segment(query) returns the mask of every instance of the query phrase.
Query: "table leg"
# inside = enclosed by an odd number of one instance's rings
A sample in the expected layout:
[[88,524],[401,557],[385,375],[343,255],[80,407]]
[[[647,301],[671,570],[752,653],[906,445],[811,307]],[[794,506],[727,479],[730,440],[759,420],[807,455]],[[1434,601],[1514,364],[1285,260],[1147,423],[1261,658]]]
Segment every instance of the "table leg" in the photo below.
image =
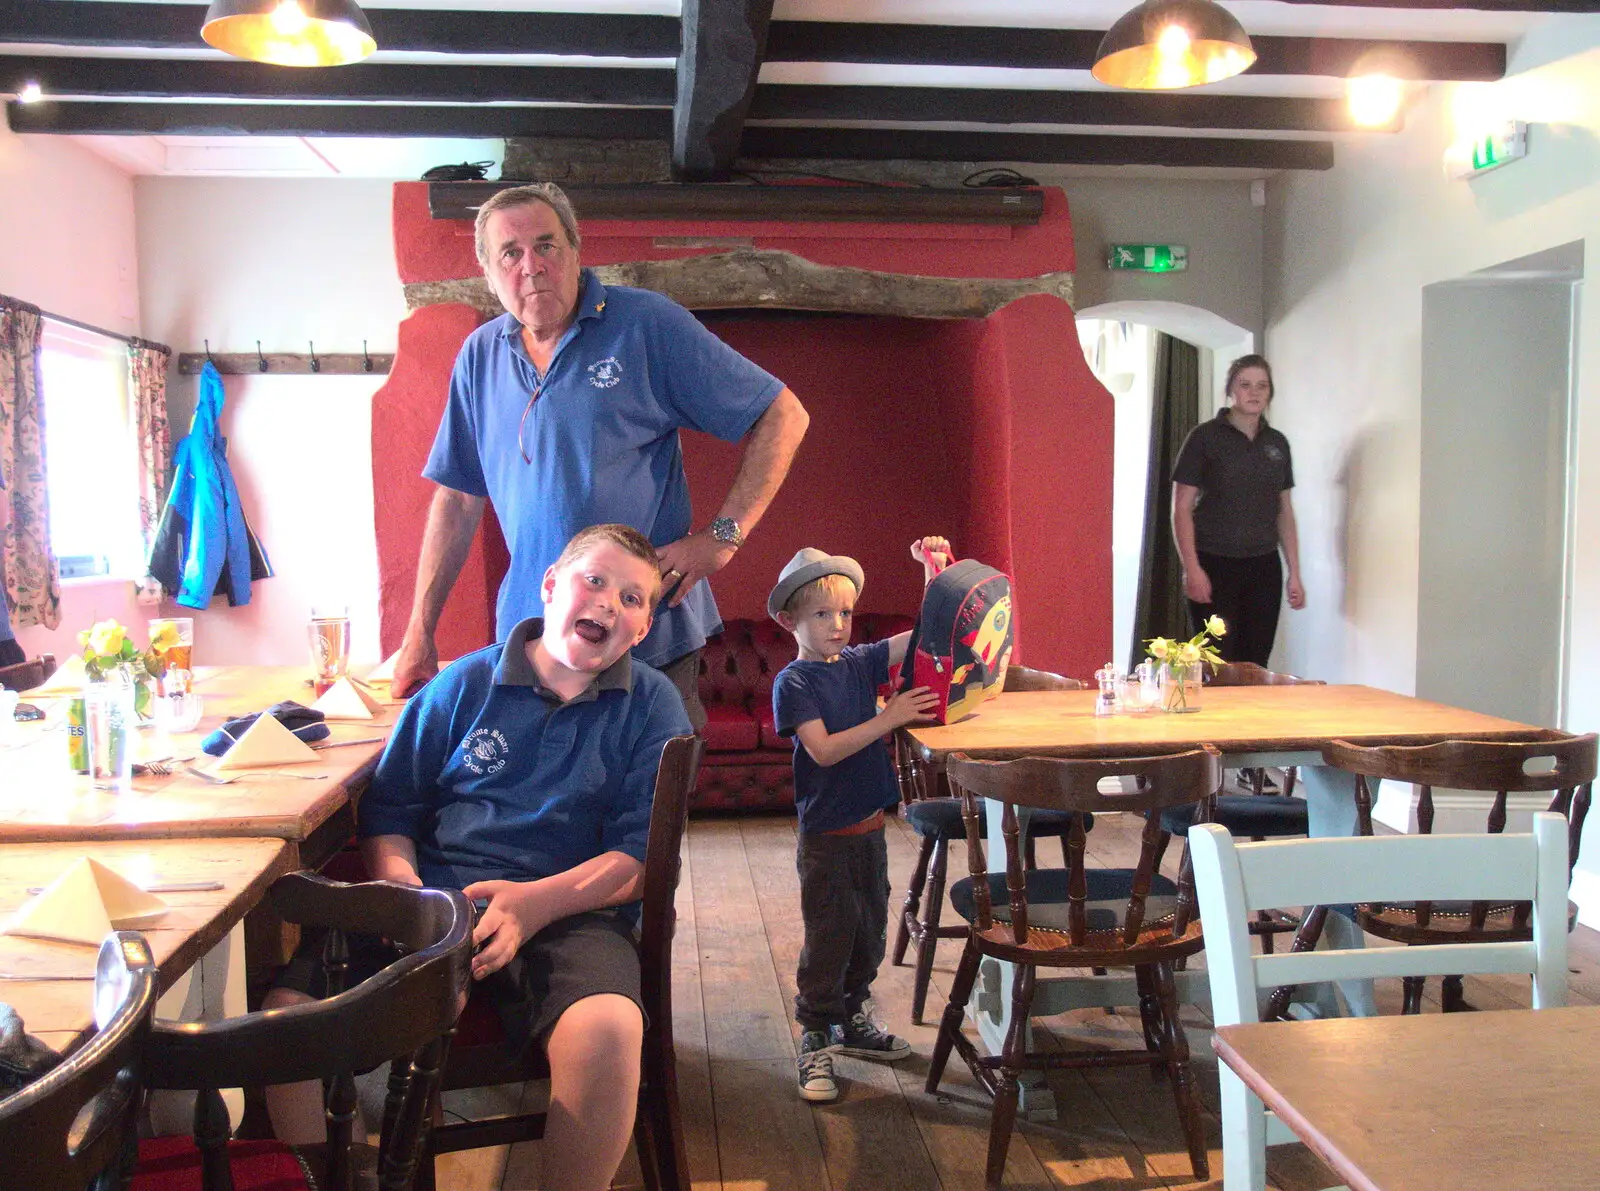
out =
[[[1299,781],[1307,803],[1310,835],[1347,837],[1356,834],[1355,777],[1325,764],[1301,767]],[[1327,917],[1323,934],[1324,945],[1334,948],[1358,948],[1365,945],[1364,934],[1349,915],[1333,911]],[[1377,1016],[1373,982],[1368,979],[1339,981],[1338,988],[1349,1016]],[[1319,1012],[1326,1016],[1340,1015],[1340,1006],[1330,998],[1318,997]]]

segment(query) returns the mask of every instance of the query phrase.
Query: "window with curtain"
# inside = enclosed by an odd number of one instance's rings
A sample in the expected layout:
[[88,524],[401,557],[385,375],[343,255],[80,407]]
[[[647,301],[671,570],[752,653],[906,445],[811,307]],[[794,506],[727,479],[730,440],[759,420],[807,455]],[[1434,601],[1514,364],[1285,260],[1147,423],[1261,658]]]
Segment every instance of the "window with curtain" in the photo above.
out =
[[144,574],[144,544],[141,532],[138,435],[130,394],[127,345],[116,339],[46,320],[41,344],[40,381],[45,420],[51,543],[63,579],[90,577],[137,579]]

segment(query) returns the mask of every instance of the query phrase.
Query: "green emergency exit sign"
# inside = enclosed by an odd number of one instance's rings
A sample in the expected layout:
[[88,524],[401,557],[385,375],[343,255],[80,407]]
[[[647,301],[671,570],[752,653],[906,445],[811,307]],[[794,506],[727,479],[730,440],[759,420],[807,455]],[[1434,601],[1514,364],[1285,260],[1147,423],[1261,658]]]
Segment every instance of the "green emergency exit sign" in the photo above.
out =
[[1158,273],[1181,271],[1187,268],[1187,247],[1182,245],[1156,244],[1110,244],[1107,253],[1107,265],[1110,270]]

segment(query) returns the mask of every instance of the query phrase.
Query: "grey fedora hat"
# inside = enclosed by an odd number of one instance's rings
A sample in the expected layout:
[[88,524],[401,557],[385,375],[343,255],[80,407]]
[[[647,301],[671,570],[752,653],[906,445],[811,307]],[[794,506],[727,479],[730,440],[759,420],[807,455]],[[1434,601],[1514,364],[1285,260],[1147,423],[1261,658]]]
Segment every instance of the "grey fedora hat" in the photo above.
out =
[[829,555],[819,549],[809,547],[799,550],[783,569],[778,582],[770,593],[767,605],[769,616],[776,619],[795,592],[806,585],[826,575],[837,574],[845,576],[853,582],[859,595],[864,586],[864,576],[861,566],[851,557]]

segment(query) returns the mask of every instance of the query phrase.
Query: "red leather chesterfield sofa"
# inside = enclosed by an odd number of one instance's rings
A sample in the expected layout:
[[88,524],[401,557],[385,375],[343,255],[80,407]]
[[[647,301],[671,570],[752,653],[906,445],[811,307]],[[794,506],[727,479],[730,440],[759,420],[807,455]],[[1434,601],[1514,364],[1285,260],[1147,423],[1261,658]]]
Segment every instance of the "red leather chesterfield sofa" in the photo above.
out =
[[[772,620],[727,620],[723,633],[707,642],[702,654],[699,689],[708,718],[704,733],[706,748],[696,789],[691,798],[691,810],[780,810],[793,808],[792,742],[777,735],[773,728],[772,689],[777,673],[797,656],[794,638]],[[854,618],[854,642],[859,643],[876,640],[912,628],[912,618],[900,614],[861,614]]]

